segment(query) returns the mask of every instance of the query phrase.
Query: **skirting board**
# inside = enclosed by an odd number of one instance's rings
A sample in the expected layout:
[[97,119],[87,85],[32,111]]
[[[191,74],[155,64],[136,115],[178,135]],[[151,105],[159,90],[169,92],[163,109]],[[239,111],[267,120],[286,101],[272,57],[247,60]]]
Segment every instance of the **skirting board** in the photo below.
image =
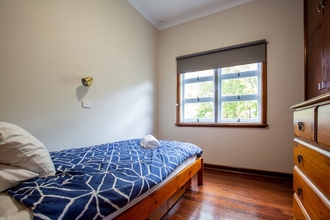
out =
[[277,172],[260,170],[251,169],[243,168],[231,167],[227,166],[210,164],[204,163],[204,169],[207,170],[221,171],[237,173],[245,174],[250,175],[265,177],[279,179],[281,179],[289,181],[293,181],[293,174]]

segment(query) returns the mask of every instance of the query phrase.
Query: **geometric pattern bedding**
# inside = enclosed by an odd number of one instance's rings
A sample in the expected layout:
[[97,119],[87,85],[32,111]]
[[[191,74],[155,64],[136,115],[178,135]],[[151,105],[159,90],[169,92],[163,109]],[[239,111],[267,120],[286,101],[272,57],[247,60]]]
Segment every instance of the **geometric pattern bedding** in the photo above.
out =
[[50,153],[56,169],[56,175],[52,177],[42,178],[35,178],[29,181],[23,182],[8,191],[10,195],[33,210],[34,219],[101,219],[121,208],[163,180],[180,164],[190,156],[195,155],[201,156],[202,150],[194,144],[181,142],[160,140],[160,147],[153,149],[148,149],[142,148],[140,144],[141,139],[131,139],[89,147],[70,149]]

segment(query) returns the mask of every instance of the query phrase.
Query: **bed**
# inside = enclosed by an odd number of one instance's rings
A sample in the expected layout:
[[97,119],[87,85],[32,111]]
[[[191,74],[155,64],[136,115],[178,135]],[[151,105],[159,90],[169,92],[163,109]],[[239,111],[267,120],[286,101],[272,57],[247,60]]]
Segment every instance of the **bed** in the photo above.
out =
[[[12,144],[19,142],[19,149],[27,145],[21,141],[12,141],[20,135],[8,135],[12,130],[8,131],[8,127],[13,125],[0,123],[0,178],[6,179],[6,169],[1,170],[1,166],[8,166],[15,169],[19,169],[20,174],[13,185],[0,194],[0,220],[2,212],[7,214],[2,219],[128,219],[146,219],[150,217],[166,204],[169,199],[179,191],[183,191],[188,188],[192,177],[198,173],[198,184],[202,186],[203,176],[203,165],[202,150],[194,144],[167,140],[159,140],[153,139],[150,146],[142,145],[144,138],[131,139],[87,147],[68,149],[56,152],[48,152],[44,146],[40,148],[45,163],[36,168],[27,163],[34,162],[38,159],[18,160],[12,159],[13,155],[7,153],[8,143]],[[15,133],[22,133],[30,138],[28,142],[36,141],[37,145],[42,144],[23,129],[14,126]],[[161,213],[157,218],[165,213],[171,207],[166,207]],[[35,151],[29,157],[38,155]],[[25,177],[26,172],[32,174]],[[3,130],[4,125],[7,130]],[[24,152],[24,157],[28,153]]]

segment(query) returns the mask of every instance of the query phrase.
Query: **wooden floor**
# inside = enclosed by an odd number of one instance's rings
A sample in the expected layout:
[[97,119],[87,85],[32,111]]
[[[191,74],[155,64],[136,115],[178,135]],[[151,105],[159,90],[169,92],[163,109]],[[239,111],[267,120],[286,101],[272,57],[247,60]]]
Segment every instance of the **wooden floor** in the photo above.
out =
[[279,180],[234,173],[209,171],[204,171],[204,182],[203,186],[197,186],[196,178],[193,179],[192,186],[163,219],[165,220],[186,219],[193,220],[197,219],[206,220],[213,219],[236,220],[244,219],[245,220],[255,219],[270,220],[280,220],[293,219],[292,210],[293,198],[292,181]]

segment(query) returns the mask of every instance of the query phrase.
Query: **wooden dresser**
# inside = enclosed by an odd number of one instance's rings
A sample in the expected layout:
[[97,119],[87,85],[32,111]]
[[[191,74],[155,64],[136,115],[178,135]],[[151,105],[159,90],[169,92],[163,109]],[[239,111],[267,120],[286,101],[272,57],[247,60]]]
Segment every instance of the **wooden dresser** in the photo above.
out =
[[330,132],[330,93],[325,94],[296,105],[291,108],[294,109],[294,133],[295,137],[293,147],[294,154],[293,185],[294,192],[293,205],[293,211],[294,219],[319,219],[330,220]]

